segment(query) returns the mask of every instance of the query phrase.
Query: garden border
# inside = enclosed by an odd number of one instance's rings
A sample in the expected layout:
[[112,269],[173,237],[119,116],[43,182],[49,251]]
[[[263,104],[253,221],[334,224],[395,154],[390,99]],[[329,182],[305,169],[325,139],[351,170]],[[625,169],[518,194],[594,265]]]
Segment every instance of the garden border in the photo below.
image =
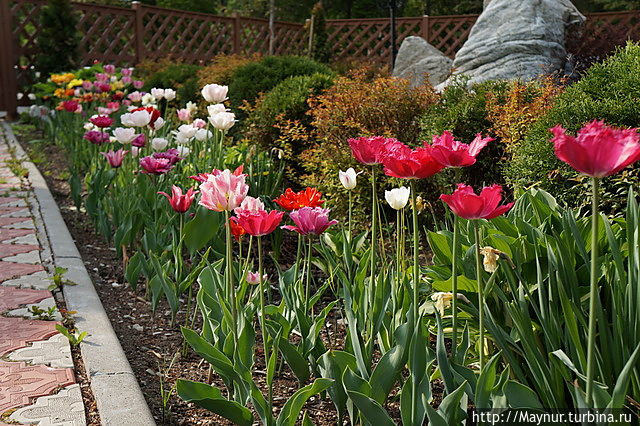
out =
[[75,320],[79,330],[89,333],[80,346],[82,356],[96,402],[102,425],[143,426],[156,424],[124,352],[107,316],[91,279],[54,199],[42,175],[26,154],[18,142],[8,122],[3,120],[2,125],[6,135],[7,142],[15,151],[16,157],[21,159],[24,166],[29,172],[29,179],[35,200],[44,225],[54,265],[69,269],[64,277],[78,285],[62,287],[68,310],[76,311]]

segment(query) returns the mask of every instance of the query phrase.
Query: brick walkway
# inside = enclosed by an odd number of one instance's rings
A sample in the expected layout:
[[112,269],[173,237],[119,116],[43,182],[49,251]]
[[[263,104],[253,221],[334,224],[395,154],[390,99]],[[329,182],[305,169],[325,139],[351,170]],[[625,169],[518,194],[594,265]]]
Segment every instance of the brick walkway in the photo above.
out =
[[[56,330],[55,326],[59,322],[38,320],[33,317],[28,310],[32,305],[45,309],[56,305],[53,294],[49,291],[50,261],[47,257],[46,236],[42,235],[38,225],[42,222],[35,208],[27,180],[16,177],[12,171],[12,156],[0,131],[0,426],[28,424],[55,426],[78,426],[86,424],[83,403],[79,385],[75,383],[70,347],[67,339]],[[61,319],[57,311],[54,319]]]

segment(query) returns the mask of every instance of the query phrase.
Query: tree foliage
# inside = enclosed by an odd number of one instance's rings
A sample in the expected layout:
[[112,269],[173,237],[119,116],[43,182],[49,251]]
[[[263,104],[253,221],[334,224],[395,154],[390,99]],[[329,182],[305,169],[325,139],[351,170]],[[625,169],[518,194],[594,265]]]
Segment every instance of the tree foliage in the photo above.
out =
[[43,76],[47,76],[51,73],[69,70],[75,68],[78,55],[79,35],[77,31],[78,18],[69,0],[49,0],[47,4],[42,10],[40,17],[40,29],[36,42],[39,53],[36,62],[36,66]]

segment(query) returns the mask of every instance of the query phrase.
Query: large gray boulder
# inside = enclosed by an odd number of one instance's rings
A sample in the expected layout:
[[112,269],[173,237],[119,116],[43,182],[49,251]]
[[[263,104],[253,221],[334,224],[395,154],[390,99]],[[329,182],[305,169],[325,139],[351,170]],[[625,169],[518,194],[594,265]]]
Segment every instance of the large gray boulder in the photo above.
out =
[[522,79],[526,81],[563,69],[567,58],[565,43],[567,33],[584,22],[585,18],[569,0],[489,0],[470,33],[469,38],[458,52],[453,62],[454,74],[444,85],[457,75],[469,76],[469,85],[488,80]]
[[453,61],[422,38],[417,36],[409,36],[403,40],[397,55],[395,65],[393,72],[393,76],[409,79],[413,88],[425,84],[425,76],[428,76],[428,82],[434,86],[439,84],[446,80],[451,73]]

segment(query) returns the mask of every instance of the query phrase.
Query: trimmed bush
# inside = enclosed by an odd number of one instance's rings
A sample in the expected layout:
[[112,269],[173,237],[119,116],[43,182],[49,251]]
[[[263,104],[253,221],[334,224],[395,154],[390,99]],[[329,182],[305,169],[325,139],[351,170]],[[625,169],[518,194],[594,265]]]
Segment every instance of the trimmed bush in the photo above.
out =
[[247,64],[256,62],[260,60],[260,55],[256,53],[249,56],[234,54],[229,55],[221,54],[214,57],[210,64],[202,67],[197,73],[199,87],[203,87],[208,84],[230,85],[233,75],[237,69]]
[[169,63],[158,70],[152,73],[146,78],[143,90],[148,91],[153,87],[164,88],[174,88],[177,92],[177,97],[182,105],[188,101],[195,102],[199,101],[199,94],[200,88],[196,73],[201,67],[197,65],[174,63]]
[[39,21],[40,29],[36,42],[38,53],[36,60],[36,68],[45,79],[52,73],[65,71],[75,68],[78,57],[78,49],[80,38],[76,29],[78,24],[78,16],[69,0],[49,0],[42,10]]
[[[595,119],[604,120],[607,124],[625,127],[639,127],[640,121],[640,45],[631,42],[625,47],[619,48],[616,53],[601,63],[591,67],[581,80],[570,86],[562,94],[557,97],[551,110],[532,126],[518,149],[514,151],[512,160],[506,169],[506,178],[516,189],[521,190],[531,185],[536,184],[553,193],[561,200],[572,206],[584,206],[588,201],[587,193],[581,184],[583,179],[575,172],[555,157],[548,129],[559,124],[574,133],[586,123]],[[611,209],[623,207],[626,201],[625,194],[630,182],[638,183],[638,166],[603,180],[603,189],[607,195],[603,199],[607,200]]]

